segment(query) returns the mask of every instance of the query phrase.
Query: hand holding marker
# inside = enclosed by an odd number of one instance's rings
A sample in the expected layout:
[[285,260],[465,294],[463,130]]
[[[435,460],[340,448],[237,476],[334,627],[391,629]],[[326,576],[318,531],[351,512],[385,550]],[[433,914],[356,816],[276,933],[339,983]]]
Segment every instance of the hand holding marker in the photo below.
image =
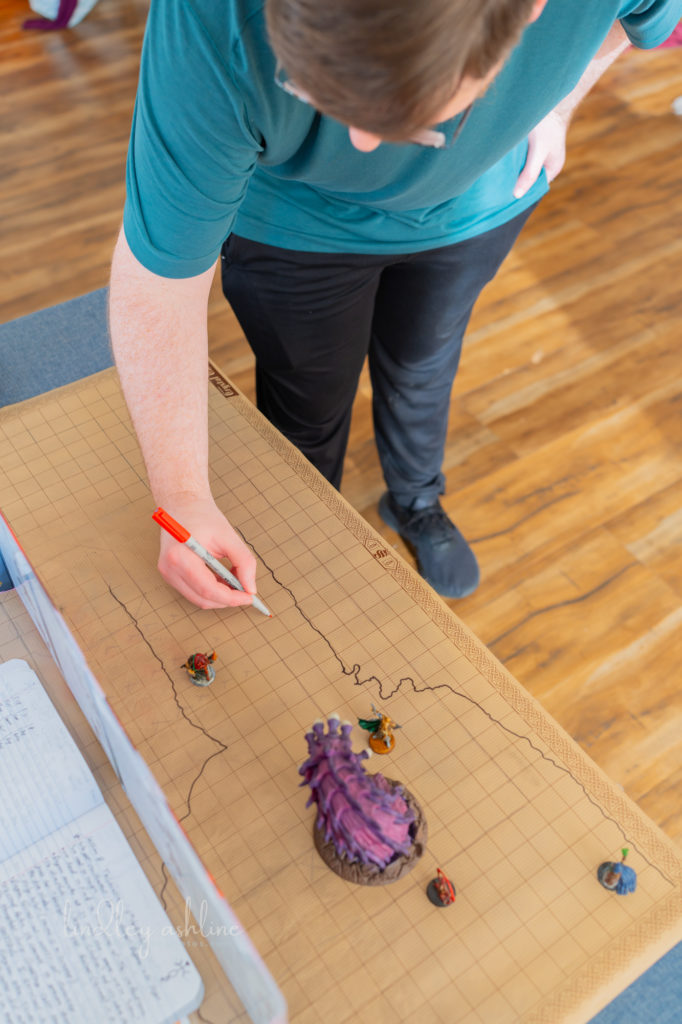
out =
[[[179,542],[184,544],[202,559],[207,566],[221,579],[234,589],[244,592],[244,588],[236,576],[232,573],[202,545],[191,536],[189,532],[167,513],[163,508],[158,507],[151,517]],[[252,595],[252,605],[268,617],[273,616],[257,595]]]

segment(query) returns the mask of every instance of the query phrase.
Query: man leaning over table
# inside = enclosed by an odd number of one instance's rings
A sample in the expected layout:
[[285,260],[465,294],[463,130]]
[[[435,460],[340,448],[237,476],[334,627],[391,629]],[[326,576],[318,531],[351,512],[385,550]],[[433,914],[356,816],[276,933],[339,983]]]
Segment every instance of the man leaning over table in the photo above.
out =
[[566,130],[575,107],[610,63],[629,45],[652,48],[667,39],[682,14],[681,0],[206,0],[151,0],[127,164],[127,199],[111,275],[110,328],[119,374],[147,466],[153,497],[213,553],[230,561],[247,594],[228,589],[186,548],[162,534],[159,568],[165,579],[201,608],[246,604],[256,589],[255,559],[212,500],[208,479],[207,398],[207,299],[217,257],[221,257],[223,289],[256,356],[257,403],[261,410],[337,488],[340,484],[353,400],[365,355],[369,355],[376,441],[387,489],[379,504],[380,516],[414,547],[422,576],[444,597],[463,597],[478,586],[479,570],[473,551],[439,504],[445,486],[442,468],[450,395],[470,311],[483,286],[494,276],[530,213],[564,163]]

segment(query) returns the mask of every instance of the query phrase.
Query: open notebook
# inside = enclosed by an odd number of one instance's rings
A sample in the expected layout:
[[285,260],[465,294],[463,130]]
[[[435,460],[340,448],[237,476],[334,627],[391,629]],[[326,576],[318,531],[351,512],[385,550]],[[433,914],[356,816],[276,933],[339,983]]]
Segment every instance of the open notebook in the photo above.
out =
[[149,1024],[174,1021],[199,1007],[203,993],[202,981],[102,795],[86,763],[34,672],[25,661],[13,660],[0,665],[0,977],[0,1021],[31,1022],[68,1019],[70,1024],[139,1021]]

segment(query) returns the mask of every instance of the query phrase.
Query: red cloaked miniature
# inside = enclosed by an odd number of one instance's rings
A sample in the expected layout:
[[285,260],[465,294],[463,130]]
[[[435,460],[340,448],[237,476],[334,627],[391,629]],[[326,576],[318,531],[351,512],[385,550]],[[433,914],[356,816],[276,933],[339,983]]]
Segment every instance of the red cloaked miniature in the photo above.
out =
[[186,669],[193,682],[198,686],[208,686],[215,678],[215,671],[212,667],[211,663],[215,661],[217,656],[214,650],[210,655],[205,653],[200,652],[190,655],[187,660],[181,667]]
[[450,881],[445,875],[439,867],[436,878],[432,879],[429,883],[426,890],[429,899],[436,907],[445,907],[454,903],[456,898],[456,892],[454,887]]

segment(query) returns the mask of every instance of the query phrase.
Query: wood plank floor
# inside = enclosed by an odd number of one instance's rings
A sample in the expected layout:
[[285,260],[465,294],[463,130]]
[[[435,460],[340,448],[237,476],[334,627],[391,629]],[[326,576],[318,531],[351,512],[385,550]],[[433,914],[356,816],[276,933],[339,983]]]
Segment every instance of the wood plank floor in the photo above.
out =
[[[584,103],[571,130],[568,165],[474,313],[453,400],[446,464],[446,506],[475,547],[484,576],[478,593],[455,605],[458,614],[600,764],[676,841],[682,841],[682,434],[681,284],[682,280],[682,119],[671,113],[671,101],[682,92],[679,51],[627,52]],[[146,5],[144,0],[103,0],[77,29],[59,33],[22,33],[25,0],[0,0],[0,171],[1,175],[0,320],[5,321],[105,285],[124,195],[124,161]],[[403,553],[405,547],[377,517],[376,502],[383,489],[372,436],[369,381],[363,374],[354,416],[343,494]],[[243,337],[215,285],[210,304],[211,354],[247,393],[252,393],[252,361]]]

